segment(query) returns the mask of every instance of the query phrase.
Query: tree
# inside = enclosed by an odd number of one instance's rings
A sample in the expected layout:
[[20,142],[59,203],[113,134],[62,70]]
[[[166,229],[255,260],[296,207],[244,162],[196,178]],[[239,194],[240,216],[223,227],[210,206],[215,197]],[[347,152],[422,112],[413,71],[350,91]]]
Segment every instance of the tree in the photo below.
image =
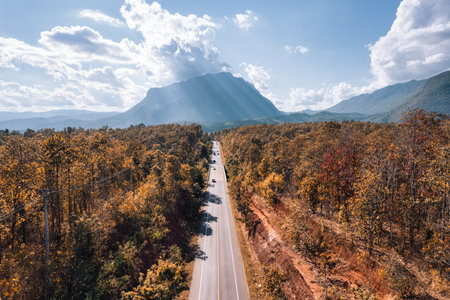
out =
[[147,271],[145,278],[142,274],[139,280],[139,285],[131,291],[122,293],[122,299],[126,300],[137,299],[148,300],[146,299],[159,300],[166,300],[173,299],[182,291],[187,288],[185,281],[184,266],[175,260],[160,258],[157,264]]

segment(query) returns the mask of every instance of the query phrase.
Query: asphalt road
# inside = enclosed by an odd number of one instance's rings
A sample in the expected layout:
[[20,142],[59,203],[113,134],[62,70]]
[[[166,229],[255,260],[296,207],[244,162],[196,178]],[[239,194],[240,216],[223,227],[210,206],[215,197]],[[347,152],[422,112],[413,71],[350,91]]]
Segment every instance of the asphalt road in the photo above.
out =
[[210,165],[210,175],[208,179],[208,194],[205,201],[201,231],[198,242],[199,246],[194,265],[193,277],[190,288],[189,299],[193,300],[205,299],[203,300],[220,299],[227,300],[240,299],[245,300],[249,299],[249,295],[234,222],[227,189],[225,174],[218,142],[214,142],[212,159],[216,161]]

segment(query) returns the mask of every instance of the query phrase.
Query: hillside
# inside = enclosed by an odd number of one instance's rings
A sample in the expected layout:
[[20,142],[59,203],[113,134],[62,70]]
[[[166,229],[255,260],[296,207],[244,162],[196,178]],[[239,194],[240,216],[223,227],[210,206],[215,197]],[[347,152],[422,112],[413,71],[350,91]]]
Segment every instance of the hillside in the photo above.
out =
[[427,79],[418,81],[414,80],[385,87],[370,94],[365,94],[346,99],[326,111],[337,113],[360,113],[372,116],[368,120],[383,122],[393,122],[398,121],[405,112],[419,108],[427,111],[448,114],[450,113],[450,70]]
[[370,94],[365,94],[346,99],[332,107],[327,109],[327,111],[337,113],[359,113],[371,115],[390,112],[397,109],[408,102],[413,97],[423,90],[426,80],[419,81],[413,80],[406,83],[401,83],[385,87]]
[[217,74],[207,74],[161,88],[153,88],[149,90],[145,98],[131,109],[121,114],[100,121],[97,125],[104,124],[113,127],[128,127],[129,125],[142,123],[148,125],[183,122],[226,122],[254,118],[274,116],[282,114],[269,100],[261,95],[252,85],[241,78],[236,78],[230,73],[219,73]]
[[450,71],[447,71],[431,78],[426,81],[423,90],[413,97],[406,103],[393,112],[389,113],[385,121],[397,121],[402,115],[402,114],[408,111],[420,108],[430,112],[436,112],[449,115],[450,113]]

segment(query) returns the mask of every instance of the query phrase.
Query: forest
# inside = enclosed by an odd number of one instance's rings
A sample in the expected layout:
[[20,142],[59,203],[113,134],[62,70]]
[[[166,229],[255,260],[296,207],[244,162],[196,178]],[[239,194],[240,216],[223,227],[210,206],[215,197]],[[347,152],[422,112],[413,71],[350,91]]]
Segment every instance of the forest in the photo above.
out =
[[165,125],[149,127],[139,125],[124,129],[111,129],[87,130],[70,128],[57,132],[53,130],[27,131],[23,133],[1,131],[0,139],[0,299],[172,299],[188,287],[185,264],[194,259],[195,249],[191,241],[199,225],[201,204],[204,197],[211,143],[207,134],[197,125]]
[[[399,299],[449,299],[450,259],[449,185],[450,123],[448,116],[432,114],[417,110],[405,114],[401,122],[393,124],[348,121],[275,125],[259,125],[223,130],[214,136],[222,143],[231,193],[254,252],[261,263],[266,297],[279,300],[302,295],[301,299],[315,298],[318,294],[322,299],[380,299],[393,297]],[[293,266],[301,265],[296,269],[302,270],[301,262],[309,267],[302,274],[308,288],[303,295],[297,290],[301,280],[295,281]],[[286,263],[290,248],[296,254]],[[308,281],[306,275],[313,272],[313,279]]]

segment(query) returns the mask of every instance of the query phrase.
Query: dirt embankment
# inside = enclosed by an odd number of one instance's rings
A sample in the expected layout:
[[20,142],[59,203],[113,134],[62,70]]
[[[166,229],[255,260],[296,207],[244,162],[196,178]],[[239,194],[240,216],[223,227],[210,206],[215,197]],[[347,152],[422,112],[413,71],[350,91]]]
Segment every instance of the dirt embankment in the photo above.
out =
[[252,209],[252,227],[248,234],[250,240],[253,247],[253,251],[256,255],[260,263],[264,265],[275,265],[285,272],[287,280],[285,284],[285,292],[289,299],[316,299],[320,296],[322,288],[315,282],[315,275],[310,265],[300,259],[285,243],[279,235],[279,228],[275,228],[272,224],[276,224],[275,215],[266,214],[263,208],[253,204]]
[[355,245],[351,245],[345,238],[341,238],[333,232],[323,229],[323,225],[316,224],[312,218],[308,229],[315,238],[326,241],[330,248],[331,258],[330,263],[334,266],[325,280],[316,262],[307,259],[294,250],[284,238],[281,223],[287,212],[283,207],[279,207],[276,211],[266,206],[259,197],[254,196],[252,204],[252,226],[248,234],[253,250],[262,265],[274,265],[280,268],[286,275],[287,280],[284,285],[285,294],[290,299],[325,299],[326,287],[331,287],[340,291],[338,296],[352,296],[352,290],[359,284],[364,284],[370,282],[382,298],[390,294],[390,290],[383,287],[382,281],[373,263],[369,258],[358,255]]
[[[287,239],[284,224],[285,220],[291,218],[289,210],[282,205],[274,209],[266,205],[263,199],[255,195],[252,198],[251,226],[248,232],[248,244],[253,249],[249,249],[262,265],[269,265],[276,266],[285,273],[287,280],[283,285],[283,289],[288,299],[353,299],[369,292],[378,299],[399,299],[396,292],[391,288],[386,272],[393,260],[406,261],[393,251],[375,246],[370,257],[363,242],[355,236],[352,236],[351,231],[343,225],[316,215],[309,215],[306,222],[299,220],[312,239],[321,241],[327,245],[327,262],[328,268],[325,275],[323,269],[323,262],[320,255],[316,257],[306,257],[298,251],[294,249],[294,245]],[[436,288],[435,281],[431,279],[429,274],[422,273],[420,266],[422,262],[409,257],[408,262],[404,264],[414,282],[415,299],[448,299],[447,288]]]

